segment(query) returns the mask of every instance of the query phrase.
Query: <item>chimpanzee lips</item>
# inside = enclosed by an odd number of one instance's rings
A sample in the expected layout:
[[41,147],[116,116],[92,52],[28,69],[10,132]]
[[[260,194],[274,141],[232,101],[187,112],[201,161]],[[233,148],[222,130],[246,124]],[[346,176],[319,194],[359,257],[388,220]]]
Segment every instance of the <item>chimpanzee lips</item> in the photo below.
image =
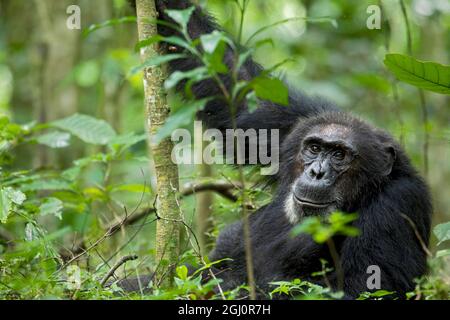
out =
[[298,203],[303,206],[307,207],[316,208],[326,208],[333,204],[333,202],[318,202],[312,201],[309,199],[302,199],[297,196],[294,193],[294,198],[296,201]]

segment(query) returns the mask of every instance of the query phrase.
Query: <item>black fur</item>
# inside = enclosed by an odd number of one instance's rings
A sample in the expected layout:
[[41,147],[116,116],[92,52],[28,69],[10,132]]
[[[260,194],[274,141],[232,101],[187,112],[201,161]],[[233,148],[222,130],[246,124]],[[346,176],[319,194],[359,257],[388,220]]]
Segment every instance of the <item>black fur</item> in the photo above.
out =
[[[322,284],[322,278],[312,277],[311,273],[321,270],[320,258],[331,261],[328,246],[315,243],[310,236],[302,235],[293,238],[289,236],[292,225],[286,217],[284,206],[294,180],[303,170],[303,164],[297,159],[303,137],[314,127],[339,124],[351,130],[352,139],[359,152],[359,158],[340,182],[341,200],[339,209],[348,212],[358,212],[359,218],[353,223],[361,232],[360,236],[352,238],[336,237],[334,241],[341,260],[344,276],[344,290],[347,297],[353,298],[368,290],[366,284],[368,276],[366,272],[368,265],[378,265],[381,269],[381,287],[385,290],[395,291],[401,296],[414,287],[413,279],[426,272],[426,255],[419,241],[428,245],[432,209],[428,189],[411,165],[401,148],[388,134],[338,110],[334,105],[319,99],[312,99],[290,89],[290,107],[283,107],[267,101],[261,101],[260,106],[254,113],[247,112],[245,104],[239,106],[237,117],[237,127],[244,129],[253,128],[280,129],[282,143],[280,172],[277,177],[278,191],[271,203],[250,216],[256,282],[261,292],[267,292],[270,281],[299,278]],[[223,289],[231,289],[247,281],[242,223],[238,222],[225,229],[219,236],[215,250],[211,254],[210,260],[229,258],[234,259],[223,263],[215,270],[224,281]],[[210,127],[224,129],[232,127],[228,110],[221,99],[217,97],[198,115]],[[197,8],[189,26],[190,35],[194,38],[219,28],[209,16]],[[199,99],[221,94],[212,81],[205,81],[195,86],[194,92]],[[157,2],[160,18],[168,20],[163,9],[183,9],[192,5],[188,1],[172,0],[161,1]],[[249,59],[240,72],[241,79],[251,79],[262,71],[261,67]],[[198,65],[194,58],[171,62],[171,70],[190,70]],[[391,169],[385,175],[386,145],[395,155]],[[421,241],[415,234],[413,227],[402,215],[407,215],[417,228]],[[337,275],[333,272],[327,277],[336,289]],[[233,65],[232,56],[229,52],[225,57],[227,65]],[[160,34],[169,35],[173,32],[167,28],[160,28]],[[224,77],[225,82],[229,87],[231,79]]]

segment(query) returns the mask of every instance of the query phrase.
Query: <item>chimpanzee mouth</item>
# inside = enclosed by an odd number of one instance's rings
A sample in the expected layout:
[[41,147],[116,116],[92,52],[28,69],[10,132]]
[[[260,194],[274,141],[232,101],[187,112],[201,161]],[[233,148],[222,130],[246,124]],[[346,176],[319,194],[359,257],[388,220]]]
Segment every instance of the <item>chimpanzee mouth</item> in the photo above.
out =
[[308,199],[309,200],[298,198],[295,194],[293,195],[296,202],[301,205],[306,207],[317,208],[326,208],[332,205],[335,202],[314,202]]

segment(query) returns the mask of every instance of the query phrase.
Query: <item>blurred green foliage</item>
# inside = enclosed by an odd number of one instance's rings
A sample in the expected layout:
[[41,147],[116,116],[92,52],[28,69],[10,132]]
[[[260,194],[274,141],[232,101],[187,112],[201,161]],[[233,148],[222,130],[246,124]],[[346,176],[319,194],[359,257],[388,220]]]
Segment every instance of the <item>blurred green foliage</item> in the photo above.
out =
[[[200,299],[221,298],[210,293],[215,281],[202,286],[196,276],[190,276],[180,267],[174,290],[118,296],[119,287],[101,288],[100,281],[120,256],[137,253],[141,258],[126,264],[127,273],[150,273],[156,266],[152,258],[154,249],[155,217],[150,213],[136,223],[110,233],[111,227],[153,206],[152,178],[147,151],[142,79],[139,70],[143,67],[134,48],[139,48],[132,12],[123,0],[76,1],[82,11],[82,30],[67,30],[65,9],[71,2],[66,0],[50,5],[48,1],[29,2],[0,0],[0,275],[0,298],[91,298],[166,298]],[[426,116],[425,121],[417,89],[407,83],[399,82],[383,63],[387,53],[409,54],[406,27],[397,1],[379,1],[383,9],[381,30],[369,30],[366,25],[368,7],[373,1],[315,0],[251,0],[247,2],[243,27],[240,28],[240,11],[234,0],[199,1],[213,12],[228,33],[217,33],[203,39],[205,48],[211,47],[208,66],[219,73],[226,71],[214,55],[220,40],[229,37],[247,43],[258,62],[269,68],[285,60],[275,71],[295,87],[313,95],[319,94],[333,100],[343,108],[393,133],[403,145],[417,168],[425,175],[433,193],[436,224],[449,220],[450,164],[449,96],[426,92]],[[412,52],[415,59],[448,65],[450,48],[450,8],[447,0],[406,0],[411,27]],[[417,281],[417,288],[410,296],[431,299],[448,299],[450,282],[448,240],[449,228],[447,223],[437,226],[433,240],[435,256],[430,260],[431,274]],[[339,298],[327,289],[298,279],[291,282],[276,282],[272,294],[301,295],[305,298]],[[226,224],[240,218],[240,200],[235,203],[214,195],[211,235],[215,237]],[[342,231],[345,224],[336,216],[337,222],[330,225],[311,220],[307,229],[325,241],[330,233]],[[253,88],[261,97],[285,100],[282,87],[266,79],[255,84]],[[248,191],[249,201],[257,206],[267,203],[272,191],[258,186]],[[237,180],[236,169],[217,165],[210,180]],[[182,165],[180,169],[181,184],[203,179],[195,166]],[[189,248],[191,239],[187,231],[180,264],[187,262],[200,266],[200,260]],[[196,197],[185,197],[180,205],[187,221],[192,222],[196,211]],[[193,113],[179,115],[180,121],[168,125],[167,132],[181,125],[189,128]],[[173,110],[191,110],[196,107],[179,109],[183,102],[175,95],[170,95]],[[185,75],[173,75],[166,87],[173,88]],[[424,147],[427,143],[430,170],[424,171]],[[361,299],[383,297],[387,292],[362,295]],[[244,287],[225,293],[226,298],[234,298]],[[205,70],[198,70],[192,76],[205,77]],[[280,88],[268,97],[262,96],[273,88]],[[324,263],[322,277],[330,269]],[[122,268],[115,273],[119,276],[126,274]],[[250,181],[254,172],[246,168]],[[67,265],[75,257],[75,264]]]

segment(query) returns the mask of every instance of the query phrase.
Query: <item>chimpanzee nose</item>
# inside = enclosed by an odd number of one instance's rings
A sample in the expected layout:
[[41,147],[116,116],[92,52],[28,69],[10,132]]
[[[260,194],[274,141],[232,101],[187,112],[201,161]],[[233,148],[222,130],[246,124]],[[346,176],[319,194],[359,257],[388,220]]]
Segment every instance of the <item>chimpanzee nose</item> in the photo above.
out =
[[324,178],[326,171],[326,166],[322,165],[322,163],[318,162],[316,162],[312,164],[311,165],[308,172],[309,177],[314,180],[321,180]]
[[325,173],[325,172],[320,169],[315,168],[311,168],[310,172],[309,173],[310,177],[317,180],[321,180],[324,177]]

